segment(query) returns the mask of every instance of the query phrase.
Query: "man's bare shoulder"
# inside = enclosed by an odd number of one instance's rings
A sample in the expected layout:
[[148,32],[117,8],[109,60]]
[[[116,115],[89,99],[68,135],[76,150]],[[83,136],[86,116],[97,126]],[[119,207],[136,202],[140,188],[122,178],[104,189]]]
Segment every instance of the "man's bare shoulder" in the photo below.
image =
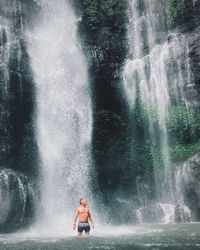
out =
[[81,206],[80,205],[77,209],[77,211],[81,211],[86,210],[84,211],[89,211],[89,208],[88,207],[84,207],[84,208]]
[[81,206],[80,205],[77,209],[77,211],[83,211],[81,210],[86,209]]

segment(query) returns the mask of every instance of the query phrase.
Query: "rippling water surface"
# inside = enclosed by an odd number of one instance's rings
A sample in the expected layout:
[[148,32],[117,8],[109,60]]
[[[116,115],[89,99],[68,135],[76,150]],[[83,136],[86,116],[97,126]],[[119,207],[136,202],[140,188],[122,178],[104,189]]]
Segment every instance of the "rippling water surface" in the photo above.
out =
[[131,227],[123,226],[115,228],[113,227],[96,227],[95,231],[91,231],[91,236],[87,237],[78,238],[75,232],[70,233],[54,234],[44,230],[41,231],[32,229],[28,232],[23,232],[6,235],[0,235],[0,249],[7,250],[13,249],[16,250],[41,250],[45,249],[50,250],[79,249],[136,249],[134,250],[147,249],[156,250],[163,249],[178,250],[176,249],[187,250],[200,249],[200,223],[193,223],[191,224],[172,224],[164,225],[160,224],[146,225]]

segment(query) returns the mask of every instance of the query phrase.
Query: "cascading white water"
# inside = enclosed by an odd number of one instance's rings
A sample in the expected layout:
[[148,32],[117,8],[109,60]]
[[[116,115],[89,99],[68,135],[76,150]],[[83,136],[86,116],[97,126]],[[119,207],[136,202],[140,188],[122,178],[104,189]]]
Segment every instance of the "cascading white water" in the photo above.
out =
[[[191,98],[189,102],[184,90],[187,87],[191,95],[195,95],[191,87],[192,79],[188,57],[188,43],[186,39],[183,35],[175,33],[168,33],[165,10],[165,0],[147,0],[143,1],[135,0],[129,0],[129,22],[128,35],[130,50],[130,57],[125,64],[124,75],[124,88],[130,105],[130,109],[133,109],[136,97],[138,92],[148,109],[155,108],[158,114],[158,120],[160,132],[160,144],[165,170],[164,176],[165,180],[160,181],[155,170],[155,175],[157,190],[157,198],[159,202],[168,203],[174,203],[175,200],[171,178],[171,163],[168,150],[168,138],[166,122],[171,104],[175,104],[184,105],[187,109],[194,105],[195,99]],[[149,131],[151,136],[152,144],[156,143],[156,138],[158,131],[154,129],[152,113],[150,111],[148,115],[150,120]]]
[[[8,83],[9,77],[8,70],[9,52],[9,46],[7,45],[8,33],[7,31],[8,27],[7,23],[3,20],[0,21],[5,25],[0,26],[0,70],[1,76],[0,80],[4,88],[3,88],[5,92],[4,95],[4,97],[7,93],[8,87]],[[3,107],[1,107],[2,111],[3,113]],[[2,118],[1,119],[2,121]]]
[[41,160],[42,175],[41,186],[41,207],[38,212],[37,220],[37,224],[44,225],[46,229],[59,233],[60,232],[72,231],[72,226],[75,209],[79,204],[79,199],[84,196],[91,207],[91,195],[89,189],[89,174],[91,162],[90,149],[92,126],[92,117],[89,84],[87,76],[87,65],[77,37],[77,20],[69,1],[63,0],[36,0],[41,10],[41,18],[35,26],[33,31],[27,32],[27,36],[29,43],[28,48],[31,58],[33,71],[37,89],[37,137]]

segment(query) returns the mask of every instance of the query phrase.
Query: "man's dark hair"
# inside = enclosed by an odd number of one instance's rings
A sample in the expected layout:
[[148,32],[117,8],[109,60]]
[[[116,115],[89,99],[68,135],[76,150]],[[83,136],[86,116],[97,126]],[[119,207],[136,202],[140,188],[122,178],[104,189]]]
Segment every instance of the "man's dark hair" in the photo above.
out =
[[83,199],[82,197],[80,200],[80,205],[81,203],[81,202]]

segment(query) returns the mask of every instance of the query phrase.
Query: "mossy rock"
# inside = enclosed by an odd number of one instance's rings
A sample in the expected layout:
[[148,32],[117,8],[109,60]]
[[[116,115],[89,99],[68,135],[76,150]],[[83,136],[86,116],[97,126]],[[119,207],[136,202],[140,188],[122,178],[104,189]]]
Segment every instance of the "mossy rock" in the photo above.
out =
[[167,19],[169,27],[175,27],[178,16],[179,17],[182,7],[182,0],[167,0],[166,3],[166,11]]
[[99,21],[98,18],[98,0],[83,0],[83,6],[85,11],[85,15],[84,13],[86,23],[92,28],[95,28]]
[[189,159],[191,157],[198,153],[200,153],[200,141],[197,143],[192,144],[184,145],[179,144],[174,147],[170,149],[171,158],[173,162],[182,162]]

